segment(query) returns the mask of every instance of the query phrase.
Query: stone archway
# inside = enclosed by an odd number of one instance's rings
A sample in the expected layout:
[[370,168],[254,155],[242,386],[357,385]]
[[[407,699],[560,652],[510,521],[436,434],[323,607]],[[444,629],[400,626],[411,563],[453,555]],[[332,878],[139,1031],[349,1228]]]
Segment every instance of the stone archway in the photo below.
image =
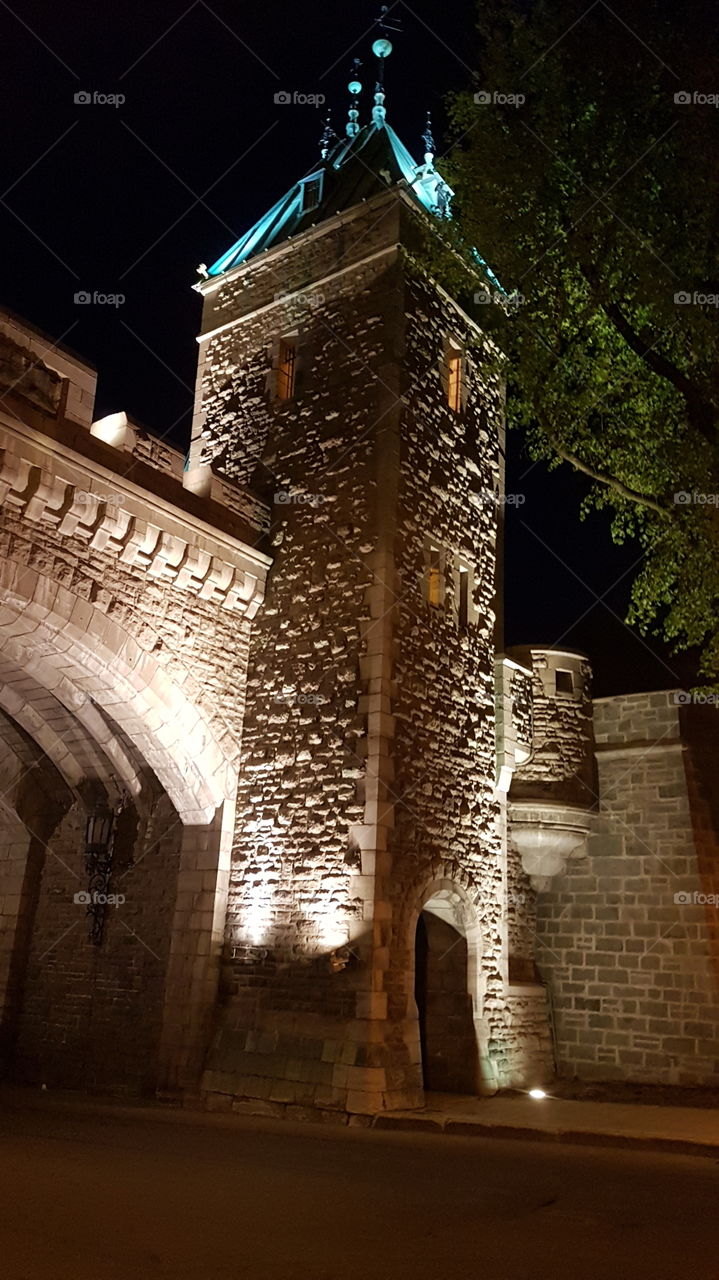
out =
[[[119,725],[165,788],[184,824],[208,823],[227,795],[228,762],[209,721],[186,691],[188,673],[177,670],[174,677],[125,629],[67,589],[57,586],[49,577],[7,560],[0,567],[0,647],[8,656],[73,713],[113,761],[130,792],[134,783],[118,741],[108,734],[97,715],[96,706],[108,713]],[[11,713],[17,720],[21,709],[13,708]]]
[[477,908],[468,891],[450,878],[435,881],[418,896],[410,923],[410,953],[413,958],[411,981],[417,1015],[414,1057],[421,1065],[423,1084],[426,1090],[472,1094],[491,1092],[496,1088],[487,1053],[488,1036],[484,1014],[484,977],[482,969],[482,937]]
[[[156,997],[161,1004],[156,1080],[163,1089],[193,1088],[198,1078],[211,1010],[215,1000],[226,905],[234,811],[236,741],[224,723],[214,724],[197,698],[192,677],[175,659],[170,672],[122,626],[46,576],[6,560],[0,567],[0,707],[62,780],[73,800],[72,814],[53,837],[52,870],[63,865],[67,882],[45,890],[54,896],[54,909],[40,914],[48,937],[30,953],[27,938],[23,943],[37,976],[40,954],[47,943],[52,968],[73,967],[75,952],[64,955],[63,936],[81,951],[86,945],[78,911],[72,905],[74,891],[84,888],[83,843],[89,793],[104,795],[112,806],[122,795],[138,807],[152,861],[165,864],[166,881],[148,876],[146,882],[166,920],[163,946],[155,947],[148,907],[136,901],[136,918],[126,915],[126,937],[146,955],[157,953]],[[35,980],[36,1025],[43,1025],[42,1003],[53,1005],[49,982]],[[85,984],[105,980],[87,955],[75,970]],[[7,940],[22,939],[26,916],[19,908]],[[31,1042],[39,1062],[50,1042],[36,1038]],[[39,825],[30,811],[18,819],[33,831]],[[142,966],[126,966],[129,985],[135,983]],[[13,965],[21,951],[13,940]],[[121,981],[121,961],[111,981]],[[106,967],[110,962],[110,947],[101,958]],[[23,875],[18,854],[15,880]],[[109,1043],[105,1057],[113,1061]]]

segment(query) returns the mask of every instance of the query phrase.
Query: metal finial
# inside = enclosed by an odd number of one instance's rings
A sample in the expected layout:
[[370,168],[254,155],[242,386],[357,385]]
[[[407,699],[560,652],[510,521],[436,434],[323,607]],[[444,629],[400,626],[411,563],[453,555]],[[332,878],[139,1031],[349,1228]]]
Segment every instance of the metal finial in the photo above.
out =
[[359,113],[357,104],[359,95],[363,89],[359,76],[359,70],[362,64],[360,58],[354,58],[347,88],[352,96],[348,113],[348,121],[346,125],[346,135],[351,138],[355,137],[359,131]]
[[384,63],[393,51],[393,45],[387,33],[391,31],[396,32],[401,31],[401,23],[398,18],[389,20],[390,7],[383,4],[379,17],[375,21],[382,35],[373,42],[372,50],[378,62],[375,98],[375,106],[373,110],[373,122],[377,125],[383,124],[386,114],[384,106]]
[[373,123],[378,126],[383,125],[386,117],[386,110],[384,106],[385,95],[382,82],[378,80],[376,87],[374,98],[375,103],[372,114]]
[[436,146],[432,132],[431,115],[428,110],[426,121],[425,131],[422,136],[425,147],[425,163],[430,166],[435,155]]
[[320,140],[320,151],[322,160],[327,160],[329,154],[331,142],[336,136],[331,126],[331,109],[328,109],[327,116],[323,123],[323,131]]

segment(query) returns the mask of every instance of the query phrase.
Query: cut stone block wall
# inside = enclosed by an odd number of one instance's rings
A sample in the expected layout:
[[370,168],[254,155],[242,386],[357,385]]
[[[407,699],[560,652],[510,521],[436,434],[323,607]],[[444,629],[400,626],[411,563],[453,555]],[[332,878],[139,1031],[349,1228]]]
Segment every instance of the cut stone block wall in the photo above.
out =
[[717,740],[715,708],[704,736],[697,734],[693,707],[684,710],[673,691],[598,699],[593,706],[600,796],[599,827],[589,839],[586,857],[570,862],[566,871],[538,901],[538,964],[552,992],[555,1013],[558,1067],[563,1074],[598,1080],[616,1079],[684,1085],[719,1084],[719,996],[717,956],[717,913],[719,909],[719,850],[716,819],[716,781],[707,765],[707,752]]

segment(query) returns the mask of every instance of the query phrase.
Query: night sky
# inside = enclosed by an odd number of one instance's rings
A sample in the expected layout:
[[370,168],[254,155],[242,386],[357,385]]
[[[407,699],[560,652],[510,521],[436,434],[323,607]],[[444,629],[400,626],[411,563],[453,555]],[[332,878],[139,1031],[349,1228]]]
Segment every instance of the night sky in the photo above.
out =
[[[99,368],[98,416],[121,409],[182,449],[187,447],[201,298],[191,289],[199,262],[211,263],[316,160],[325,107],[276,105],[274,95],[282,90],[325,95],[338,131],[346,119],[348,73],[353,56],[364,58],[364,85],[370,85],[371,28],[378,2],[291,4],[270,0],[82,4],[0,0],[4,111],[1,213],[3,274],[0,301],[85,357]],[[512,433],[508,491],[526,495],[524,504],[507,512],[507,644],[533,642],[581,648],[593,658],[597,694],[685,686],[693,680],[693,665],[638,637],[622,624],[637,547],[613,548],[605,514],[579,523],[578,507],[586,485],[565,466],[552,473],[526,459],[520,437]],[[403,22],[387,72],[387,118],[419,161],[425,112],[432,110],[439,156],[443,152],[444,95],[467,84],[474,65],[473,6],[466,0],[398,0],[391,12]],[[78,290],[125,295],[123,306],[78,306],[73,297]],[[123,104],[75,102],[77,94],[125,95]],[[365,92],[361,124],[372,101]],[[491,264],[491,245],[479,248]]]

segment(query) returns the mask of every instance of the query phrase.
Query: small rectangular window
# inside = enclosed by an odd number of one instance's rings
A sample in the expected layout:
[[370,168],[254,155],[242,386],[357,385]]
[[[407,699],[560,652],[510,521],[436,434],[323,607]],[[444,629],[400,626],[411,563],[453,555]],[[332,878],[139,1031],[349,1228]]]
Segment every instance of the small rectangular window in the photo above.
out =
[[460,412],[462,405],[462,356],[460,352],[450,349],[447,354],[447,398],[450,409],[456,413]]
[[296,383],[297,353],[296,345],[291,339],[281,339],[279,346],[276,382],[276,397],[281,400],[289,400],[294,396]]
[[308,212],[314,210],[320,205],[322,196],[322,175],[320,174],[308,179],[302,183],[302,212]]
[[428,557],[426,591],[428,603],[434,607],[441,607],[443,603],[442,594],[442,583],[443,577],[442,572],[441,553],[439,548],[430,545]]
[[572,672],[568,670],[557,669],[555,673],[555,686],[556,692],[570,695],[574,694],[573,676]]

